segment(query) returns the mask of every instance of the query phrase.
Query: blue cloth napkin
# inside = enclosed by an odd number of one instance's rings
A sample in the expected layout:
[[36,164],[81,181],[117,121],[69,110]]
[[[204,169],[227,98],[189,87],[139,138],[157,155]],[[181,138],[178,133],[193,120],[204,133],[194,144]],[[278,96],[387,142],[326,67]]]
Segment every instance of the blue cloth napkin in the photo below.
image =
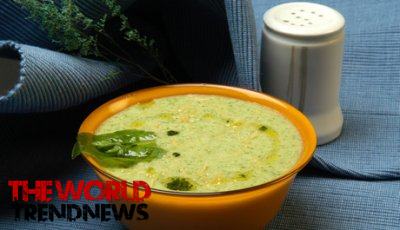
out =
[[[318,2],[337,9],[346,17],[346,37],[341,90],[341,103],[344,114],[343,133],[336,141],[318,148],[311,165],[318,170],[298,177],[280,214],[268,227],[274,229],[313,229],[317,228],[332,229],[338,228],[361,229],[367,227],[388,229],[400,226],[399,196],[400,158],[400,40],[400,4],[396,1],[352,1],[322,0]],[[69,156],[75,134],[80,122],[95,106],[107,99],[103,96],[129,85],[134,87],[138,80],[127,73],[111,80],[106,76],[117,67],[110,64],[81,58],[53,51],[57,49],[38,25],[26,19],[27,14],[9,0],[0,1],[0,41],[0,56],[12,53],[20,58],[21,71],[19,81],[7,94],[0,96],[0,127],[7,132],[0,133],[0,143],[4,146],[0,159],[4,163],[0,168],[1,176],[19,175],[23,176],[33,172],[53,171],[60,176],[59,165],[71,166],[72,174],[78,178],[90,179],[94,176],[91,171],[80,173],[88,167],[70,161]],[[178,63],[193,81],[212,82],[235,85],[256,90],[260,89],[258,82],[259,45],[262,26],[262,15],[267,9],[285,1],[269,0],[207,0],[185,1],[157,1],[161,20],[167,31],[165,36],[172,47]],[[94,16],[102,12],[103,8],[94,1],[80,1],[81,6]],[[98,223],[105,228],[115,228],[117,223]],[[78,228],[91,228],[90,223],[77,223]],[[68,228],[64,223],[54,223],[48,226]],[[12,220],[10,216],[4,215],[4,222]],[[374,183],[359,180],[381,180]],[[127,7],[134,1],[124,1]],[[43,143],[42,139],[48,139],[49,143]],[[32,228],[43,228],[37,224]],[[339,178],[328,177],[326,173]],[[23,137],[20,130],[26,131]]]

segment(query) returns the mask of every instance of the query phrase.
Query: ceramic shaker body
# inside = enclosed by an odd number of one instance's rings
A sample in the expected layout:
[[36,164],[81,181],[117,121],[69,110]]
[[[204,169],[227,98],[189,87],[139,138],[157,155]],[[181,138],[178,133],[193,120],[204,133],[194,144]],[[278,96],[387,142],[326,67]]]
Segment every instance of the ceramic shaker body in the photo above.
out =
[[318,4],[301,2],[296,2],[279,5],[268,10],[264,15],[264,27],[262,36],[261,59],[261,85],[264,92],[289,102],[305,114],[312,122],[316,130],[318,138],[318,144],[324,144],[333,140],[340,135],[343,122],[343,117],[339,102],[339,92],[343,51],[344,29],[344,18],[340,13],[326,6]]

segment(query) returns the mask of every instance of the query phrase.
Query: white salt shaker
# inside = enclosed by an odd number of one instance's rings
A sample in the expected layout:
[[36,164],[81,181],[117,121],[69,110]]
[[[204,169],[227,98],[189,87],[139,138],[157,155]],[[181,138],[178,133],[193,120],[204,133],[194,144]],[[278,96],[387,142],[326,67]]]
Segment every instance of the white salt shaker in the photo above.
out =
[[324,144],[333,140],[340,135],[343,122],[343,117],[339,103],[339,93],[343,50],[344,28],[345,21],[343,16],[335,10],[323,5],[304,2],[295,2],[278,5],[272,8],[263,15],[264,27],[262,37],[261,62],[261,85],[264,92],[287,101],[304,113],[312,122],[316,130],[318,138],[318,144]]

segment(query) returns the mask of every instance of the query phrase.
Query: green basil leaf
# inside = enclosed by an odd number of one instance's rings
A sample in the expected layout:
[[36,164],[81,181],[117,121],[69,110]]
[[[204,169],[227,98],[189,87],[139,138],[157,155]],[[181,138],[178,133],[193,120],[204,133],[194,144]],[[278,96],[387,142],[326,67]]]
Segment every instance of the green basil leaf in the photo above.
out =
[[117,144],[120,144],[124,142],[120,139],[114,138],[109,138],[111,139],[106,139],[94,141],[93,142],[92,144],[98,148],[102,148],[100,149],[106,148],[110,148]]
[[99,163],[107,167],[128,167],[143,161],[148,162],[159,157],[166,152],[163,148],[158,147],[155,141],[156,135],[152,132],[141,130],[123,130],[99,135],[95,135],[87,133],[80,133],[77,138],[77,143],[74,148],[72,156],[74,158],[81,153],[88,154],[95,158]]

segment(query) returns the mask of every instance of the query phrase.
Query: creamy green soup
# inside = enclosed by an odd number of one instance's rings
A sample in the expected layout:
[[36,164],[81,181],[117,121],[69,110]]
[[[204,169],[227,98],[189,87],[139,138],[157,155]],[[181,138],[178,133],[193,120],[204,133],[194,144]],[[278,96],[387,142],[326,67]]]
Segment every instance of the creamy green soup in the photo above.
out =
[[156,144],[165,151],[154,159],[134,164],[128,167],[106,167],[107,171],[116,176],[127,181],[138,180],[146,181],[153,188],[164,190],[174,190],[192,192],[211,192],[235,190],[259,185],[275,179],[291,169],[298,159],[302,149],[302,143],[301,138],[295,126],[279,113],[271,109],[258,104],[221,96],[203,95],[183,95],[157,99],[144,103],[134,105],[114,115],[102,123],[96,131],[96,135],[110,133],[121,130],[131,129],[148,131],[153,133]]

